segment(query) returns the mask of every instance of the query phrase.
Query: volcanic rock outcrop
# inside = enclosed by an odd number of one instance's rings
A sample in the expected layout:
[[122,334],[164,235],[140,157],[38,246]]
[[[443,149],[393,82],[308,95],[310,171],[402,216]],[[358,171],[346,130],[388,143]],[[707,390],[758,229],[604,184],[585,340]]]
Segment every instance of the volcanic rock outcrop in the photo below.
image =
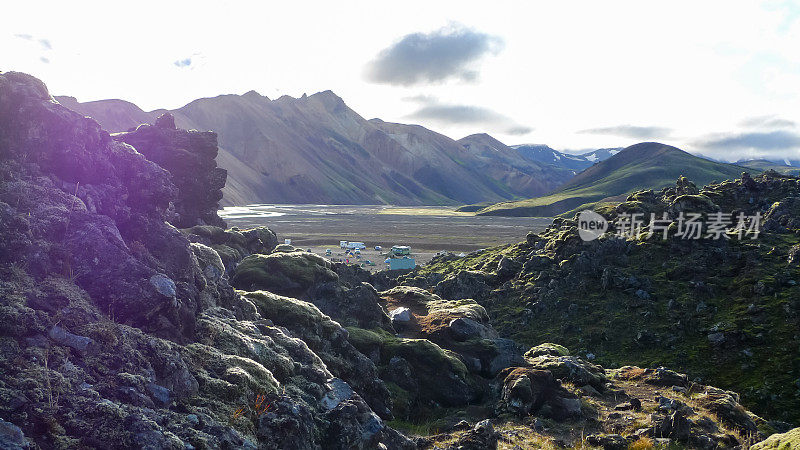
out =
[[114,140],[132,145],[138,152],[168,171],[171,175],[171,180],[178,190],[177,197],[174,202],[175,217],[170,217],[170,223],[179,228],[187,228],[197,225],[211,225],[225,228],[225,223],[217,214],[228,171],[217,166],[216,159],[218,149],[216,132],[189,131],[176,129],[174,117],[169,113],[165,113],[156,120],[154,125],[142,124],[133,131],[118,133],[112,136]]
[[[387,390],[375,375],[375,366],[348,343],[346,331],[311,304],[267,293],[242,295],[229,285],[228,269],[217,251],[202,241],[227,251],[226,261],[232,269],[247,253],[272,250],[277,242],[273,232],[264,229],[237,231],[209,227],[180,232],[166,221],[180,224],[214,223],[213,196],[192,205],[201,191],[182,181],[195,169],[200,176],[213,173],[213,135],[175,130],[166,119],[115,140],[90,119],[66,109],[52,99],[43,83],[27,74],[0,72],[0,322],[0,442],[9,447],[66,448],[411,448],[413,443],[386,425],[390,403]],[[274,324],[293,310],[303,319],[290,322],[291,330]],[[144,148],[171,170],[166,170],[137,151],[127,140]]]

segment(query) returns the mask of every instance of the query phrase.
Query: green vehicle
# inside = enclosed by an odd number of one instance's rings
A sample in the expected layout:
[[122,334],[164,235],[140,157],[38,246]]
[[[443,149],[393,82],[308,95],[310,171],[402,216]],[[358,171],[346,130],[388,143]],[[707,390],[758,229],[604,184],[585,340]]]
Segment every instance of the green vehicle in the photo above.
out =
[[408,246],[393,246],[391,250],[391,254],[395,256],[406,256],[411,254],[411,248]]

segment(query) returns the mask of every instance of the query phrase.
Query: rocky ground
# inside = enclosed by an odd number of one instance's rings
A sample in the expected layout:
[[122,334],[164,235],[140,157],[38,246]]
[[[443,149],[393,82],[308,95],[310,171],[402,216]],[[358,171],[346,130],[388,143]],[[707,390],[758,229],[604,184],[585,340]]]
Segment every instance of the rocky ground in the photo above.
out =
[[[462,259],[460,264],[484,264],[484,272],[444,269],[448,258],[399,280],[339,263],[280,244],[271,229],[226,229],[213,211],[223,176],[213,163],[212,134],[177,130],[168,116],[124,135],[110,136],[94,122],[54,102],[41,82],[25,74],[0,72],[0,322],[0,448],[160,448],[369,449],[453,448],[458,449],[569,447],[650,448],[669,445],[696,448],[743,448],[789,426],[760,418],[741,406],[739,396],[664,368],[644,369],[630,366],[612,370],[596,365],[600,358],[553,344],[508,339],[516,334],[498,300],[498,288],[513,294],[523,280],[543,302],[551,298],[537,286],[557,287],[543,281],[527,282],[526,269],[550,267],[547,277],[564,275],[538,259],[571,246],[569,222],[560,222],[543,235],[563,234],[561,239],[531,236],[528,242]],[[775,206],[771,223],[789,229],[795,225],[785,206]],[[764,440],[762,449],[796,440],[796,431]],[[779,282],[767,280],[763,292],[773,293]],[[190,175],[210,181],[202,186],[189,183]]]
[[685,178],[661,192],[637,192],[621,203],[603,206],[597,210],[613,221],[619,214],[633,212],[675,218],[682,211],[762,213],[762,234],[756,239],[686,240],[675,236],[676,227],[669,228],[668,239],[647,239],[647,224],[636,238],[617,239],[613,225],[601,239],[586,243],[579,238],[575,219],[560,218],[545,232],[529,235],[526,242],[491,249],[465,258],[443,257],[398,281],[402,284],[422,287],[448,299],[470,298],[485,306],[500,334],[530,346],[549,339],[569,346],[579,354],[610,367],[632,363],[644,366],[665,365],[691,374],[691,380],[741,392],[743,404],[774,420],[775,429],[784,430],[800,420],[800,339],[798,317],[800,310],[800,273],[797,255],[800,244],[800,180],[770,172],[755,178],[745,174],[741,179],[698,188]]

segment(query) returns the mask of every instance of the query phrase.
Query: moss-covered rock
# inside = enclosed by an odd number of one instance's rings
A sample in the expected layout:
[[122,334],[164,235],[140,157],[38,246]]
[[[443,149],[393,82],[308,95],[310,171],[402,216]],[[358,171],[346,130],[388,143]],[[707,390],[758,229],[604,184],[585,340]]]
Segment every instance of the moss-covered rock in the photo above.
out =
[[277,245],[277,238],[274,232],[265,226],[242,230],[237,228],[225,229],[208,225],[198,225],[187,229],[181,230],[191,242],[199,243],[213,248],[219,255],[228,274],[232,275],[233,271],[241,260],[252,254],[267,254],[273,251]]
[[[395,337],[380,329],[368,330],[349,328],[352,343],[363,353],[372,356],[381,368],[381,377],[385,380],[393,383],[399,387],[403,396],[402,402],[406,404],[427,405],[433,402],[448,406],[463,406],[480,397],[474,377],[469,374],[467,368],[456,353],[442,348],[427,339],[410,339]],[[400,409],[407,410],[409,406],[405,406]]]
[[561,345],[552,343],[544,343],[531,348],[524,355],[525,358],[535,358],[541,356],[569,356],[569,350],[565,347]]
[[500,373],[499,377],[502,381],[502,393],[499,408],[516,415],[523,416],[544,412],[549,416],[561,420],[570,417],[580,416],[581,412],[581,404],[577,397],[562,387],[550,371],[528,368],[518,367],[506,369]]
[[772,204],[764,216],[764,229],[768,231],[783,232],[794,231],[800,229],[800,197],[788,197]]
[[775,434],[769,437],[764,441],[755,444],[751,446],[751,450],[790,450],[800,448],[800,428],[796,428],[785,433]]
[[259,254],[248,256],[237,267],[232,279],[232,284],[239,289],[250,290],[268,290],[280,294],[302,294],[315,283],[338,280],[338,276],[331,269],[331,262],[314,253],[298,252],[284,253],[280,252],[267,255]]
[[489,318],[485,308],[472,299],[446,300],[421,288],[405,286],[398,286],[380,293],[380,297],[394,306],[406,306],[418,312],[424,323],[423,327],[426,334],[432,334],[437,330],[447,327],[454,318],[467,318],[479,323],[488,324]]
[[[578,238],[574,220],[558,217],[549,228],[519,244],[488,249],[476,255],[422,267],[414,275],[414,285],[424,289],[435,289],[439,281],[426,281],[431,277],[454,279],[465,271],[483,270],[506,256],[522,262],[522,268],[507,279],[485,278],[486,287],[474,290],[475,296],[491,315],[493,327],[501,334],[531,347],[551,340],[567,346],[580,354],[594,354],[597,362],[605,366],[635,364],[644,367],[665,366],[741,394],[743,405],[767,417],[793,422],[800,420],[800,409],[796,405],[800,375],[797,360],[800,283],[797,267],[800,238],[777,220],[769,221],[780,227],[763,226],[757,239],[728,235],[729,239],[684,239],[675,236],[673,224],[665,241],[659,233],[649,240],[616,239],[614,225],[618,212],[603,210],[611,224],[611,232],[589,243]],[[772,208],[774,217],[792,217],[776,213],[780,210],[791,211],[792,199],[800,196],[799,178],[766,174],[712,184],[696,190],[685,179],[662,191],[631,193],[628,205],[666,213],[674,222],[680,212],[730,212],[734,223],[738,214],[765,216]],[[649,217],[644,217],[643,237],[647,235]]]
[[551,371],[557,379],[565,380],[580,386],[584,386],[589,385],[600,391],[605,390],[605,383],[607,379],[603,368],[572,356],[553,356],[547,354],[539,356],[531,357],[526,355],[525,359],[532,368]]
[[245,297],[256,306],[261,316],[269,319],[276,325],[287,328],[316,354],[331,372],[351,385],[381,417],[391,417],[391,403],[388,390],[380,379],[374,363],[351,344],[348,331],[322,312],[311,303],[262,291],[244,293]]

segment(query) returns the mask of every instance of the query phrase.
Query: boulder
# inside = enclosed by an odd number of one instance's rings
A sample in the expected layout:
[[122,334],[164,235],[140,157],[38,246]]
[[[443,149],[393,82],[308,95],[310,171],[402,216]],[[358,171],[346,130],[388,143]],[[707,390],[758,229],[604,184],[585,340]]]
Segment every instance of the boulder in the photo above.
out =
[[365,354],[373,355],[381,369],[381,378],[397,385],[403,392],[398,393],[408,398],[408,403],[428,404],[432,401],[442,405],[455,406],[464,406],[478,397],[479,392],[465,365],[456,353],[445,349],[426,339],[413,339],[397,337],[383,330],[366,330],[355,328],[349,328],[350,340],[355,347]]
[[525,358],[535,358],[541,356],[569,356],[570,353],[568,349],[562,345],[550,343],[543,343],[528,350],[525,354]]
[[550,371],[523,367],[511,367],[500,372],[498,376],[502,383],[501,399],[499,403],[499,409],[521,416],[540,414],[546,415],[558,420],[563,420],[570,417],[580,416],[582,412],[580,400],[573,394],[563,388]]
[[354,326],[367,329],[380,328],[393,333],[392,321],[380,305],[380,298],[378,293],[369,283],[363,282],[352,285],[348,285],[337,278],[336,280],[323,282],[315,284],[299,297],[312,303],[324,313],[330,316],[345,326]]
[[202,244],[210,247],[217,252],[223,263],[227,274],[232,275],[234,270],[241,260],[252,254],[267,254],[273,251],[277,245],[277,238],[274,232],[265,226],[242,230],[237,228],[225,229],[213,226],[198,226],[181,230],[190,242]]
[[654,437],[659,438],[668,438],[685,443],[689,438],[693,423],[687,418],[685,413],[681,411],[677,411],[669,415],[661,415],[655,414],[651,415],[652,432]]
[[404,324],[412,320],[412,315],[410,309],[406,307],[400,307],[391,311],[389,315],[393,325]]
[[343,402],[350,399],[354,393],[348,384],[342,380],[337,378],[332,378],[325,384],[330,390],[325,394],[321,400],[323,407],[327,410],[331,410],[335,408]]
[[669,212],[671,217],[678,217],[682,213],[700,213],[705,214],[720,211],[720,207],[714,203],[712,199],[705,195],[701,194],[692,195],[687,194],[685,195],[681,195],[674,199],[669,206]]
[[763,231],[771,231],[783,233],[800,229],[800,197],[791,197],[785,198],[772,204],[763,218]]
[[602,392],[605,388],[605,384],[607,380],[604,369],[601,367],[572,356],[557,356],[544,355],[536,357],[526,357],[525,359],[532,368],[551,371],[556,378],[571,382],[578,386],[590,385],[597,390]]
[[448,325],[449,332],[456,341],[465,341],[471,339],[496,339],[499,337],[496,331],[474,320],[467,317],[460,317],[451,320]]
[[618,434],[591,434],[586,437],[586,442],[592,446],[601,447],[605,450],[628,450],[629,440]]
[[31,448],[30,442],[26,438],[21,429],[13,423],[0,419],[0,448],[11,450],[22,450]]
[[697,187],[694,183],[684,176],[680,176],[676,182],[676,191],[677,195],[696,195],[700,192]]
[[487,419],[478,423],[470,430],[459,437],[452,447],[461,450],[481,450],[496,449],[498,446],[499,433],[496,432],[489,419]]
[[738,395],[730,392],[712,388],[708,388],[701,398],[698,399],[698,403],[704,408],[716,415],[720,421],[744,434],[753,433],[757,433],[758,429],[753,416],[738,403]]
[[418,314],[420,322],[424,323],[424,333],[432,336],[451,337],[449,326],[453,319],[460,318],[469,319],[487,328],[486,333],[493,334],[488,328],[489,317],[484,307],[471,299],[448,300],[418,287],[398,286],[379,294],[382,299],[390,304],[399,305],[413,309],[417,308],[424,310],[425,314]]
[[267,290],[279,294],[300,296],[316,283],[338,280],[338,276],[331,270],[331,263],[327,260],[316,254],[304,252],[278,252],[267,255],[256,254],[246,257],[237,267],[230,283],[237,288],[251,291],[258,290]]
[[486,297],[491,290],[488,284],[493,277],[488,273],[477,271],[462,271],[455,274],[438,283],[434,289],[434,292],[441,297],[454,300],[465,299],[481,299]]
[[93,343],[92,339],[87,337],[77,335],[69,332],[59,326],[53,326],[50,330],[48,334],[49,337],[58,344],[70,347],[80,352],[85,352],[89,346],[89,345]]
[[387,418],[391,418],[389,392],[384,384],[378,377],[377,369],[372,361],[349,342],[350,333],[311,303],[296,299],[277,295],[264,291],[245,293],[245,299],[253,303],[262,317],[270,318],[275,325],[285,327],[296,337],[302,339],[305,343],[327,367],[331,373],[345,382],[354,390],[381,416]]
[[653,369],[649,368],[645,369],[633,366],[624,366],[616,372],[615,377],[624,380],[640,380],[648,384],[657,386],[670,387],[674,386],[683,387],[687,387],[689,382],[687,376],[662,367]]

